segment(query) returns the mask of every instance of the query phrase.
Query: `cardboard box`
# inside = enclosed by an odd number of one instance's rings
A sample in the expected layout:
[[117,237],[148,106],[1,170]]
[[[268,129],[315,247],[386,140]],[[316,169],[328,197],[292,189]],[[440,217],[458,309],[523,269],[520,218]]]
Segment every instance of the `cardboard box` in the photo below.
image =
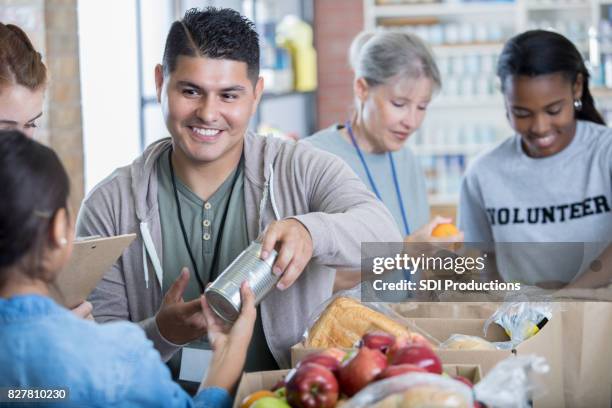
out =
[[400,315],[407,318],[457,318],[480,319],[487,319],[496,311],[501,304],[490,302],[403,302],[399,303],[387,304],[390,308]]
[[[483,330],[485,319],[464,319],[420,318],[411,320],[412,325],[420,331],[428,334],[439,342],[443,342],[453,334],[457,333],[482,337],[491,342],[508,341],[509,339],[502,328],[496,325],[491,325],[485,338]],[[496,363],[512,355],[511,351],[493,350],[454,350],[436,349],[436,351],[444,363],[453,364],[471,364],[480,365],[485,376]],[[298,343],[291,348],[291,356],[292,366],[295,366],[301,359],[307,355],[322,350],[313,348],[306,348],[302,343]],[[467,361],[462,361],[462,359],[467,359]]]
[[[576,406],[575,398],[579,393],[583,401],[604,400],[606,395],[612,394],[612,384],[608,389],[605,385],[599,385],[603,390],[594,393],[592,385],[587,399],[584,393],[568,392],[568,387],[579,386],[586,390],[584,370],[587,364],[583,361],[579,368],[577,363],[568,367],[566,349],[573,354],[574,347],[568,347],[569,339],[567,330],[562,329],[567,325],[567,305],[558,308],[563,311],[555,314],[551,320],[537,335],[519,345],[516,352],[522,355],[535,354],[545,357],[551,368],[550,372],[543,377],[542,382],[546,388],[546,395],[536,400],[535,407]],[[404,317],[410,318],[450,318],[454,319],[477,318],[488,319],[502,303],[484,302],[412,302],[390,305],[393,310]],[[441,361],[451,363],[456,362],[480,364],[485,376],[498,361],[495,351],[483,351],[475,356],[475,352],[446,350],[441,352]],[[444,338],[448,331],[455,329],[456,324],[467,325],[465,334],[483,336],[482,331],[478,333],[467,320],[460,320],[459,324],[449,320],[437,322],[433,319],[429,322],[423,322],[425,330],[436,337]],[[492,340],[499,335],[491,332],[492,326],[486,340]],[[583,346],[582,353],[589,352],[590,348]],[[608,333],[606,339],[612,338],[612,333]],[[594,371],[603,373],[600,367]],[[441,333],[437,327],[444,327]],[[572,331],[574,337],[579,335]],[[605,377],[610,379],[611,373]]]
[[[254,392],[261,390],[269,389],[276,384],[279,380],[283,379],[290,370],[277,370],[273,371],[268,371],[249,373],[244,373],[240,381],[236,394],[233,407],[238,408],[245,397]],[[443,368],[446,373],[450,375],[460,375],[470,380],[474,384],[478,383],[482,378],[482,374],[479,366],[475,365],[468,365],[444,364]]]
[[[563,337],[561,316],[556,314],[551,319],[537,334],[518,345],[514,351],[518,355],[529,355],[533,354],[544,357],[550,366],[550,371],[540,378],[547,392],[541,397],[534,400],[534,407],[565,407],[564,384],[563,378],[564,371],[562,341]],[[413,319],[415,326],[429,333],[434,337],[442,341],[446,340],[452,334],[457,333],[482,337],[489,341],[507,341],[508,338],[502,328],[496,325],[491,325],[485,338],[483,330],[485,319],[451,319],[434,318],[430,319]],[[511,356],[512,352],[504,350],[452,350],[438,349],[437,352],[443,363],[448,364],[479,364],[485,376],[497,363]]]
[[233,406],[235,408],[239,408],[241,403],[245,397],[256,391],[269,389],[275,385],[279,380],[283,379],[290,370],[275,370],[273,371],[267,371],[248,373],[243,374],[239,383],[236,393]]
[[[515,351],[517,355],[526,355],[535,354],[546,359],[551,368],[549,373],[541,377],[541,381],[546,388],[546,394],[534,401],[535,408],[560,407],[565,407],[564,386],[563,378],[564,372],[562,353],[562,341],[561,318],[557,315],[553,315],[553,317],[536,335],[520,344]],[[483,330],[486,319],[415,318],[410,321],[420,330],[428,333],[436,339],[442,342],[449,338],[453,334],[462,334],[482,337],[489,341],[507,341],[508,337],[502,328],[496,325],[491,325],[485,338]],[[499,362],[514,355],[510,350],[458,350],[436,349],[436,352],[444,364],[467,364],[480,366],[484,377]],[[297,344],[291,348],[292,365],[296,364],[303,357],[320,349],[305,348],[302,344]]]

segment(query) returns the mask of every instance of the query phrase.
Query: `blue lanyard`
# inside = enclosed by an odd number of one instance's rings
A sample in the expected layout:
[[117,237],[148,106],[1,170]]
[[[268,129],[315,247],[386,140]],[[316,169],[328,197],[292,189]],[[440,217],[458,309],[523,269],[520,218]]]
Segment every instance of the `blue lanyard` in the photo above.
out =
[[[364,168],[370,184],[374,193],[379,200],[382,201],[382,199],[361,150],[358,145],[354,136],[352,128],[348,120],[345,125],[351,139],[353,145]],[[406,236],[410,234],[409,226],[407,221],[405,209],[398,181],[394,160],[391,152],[388,152],[388,155],[392,172],[392,176],[401,213]]]

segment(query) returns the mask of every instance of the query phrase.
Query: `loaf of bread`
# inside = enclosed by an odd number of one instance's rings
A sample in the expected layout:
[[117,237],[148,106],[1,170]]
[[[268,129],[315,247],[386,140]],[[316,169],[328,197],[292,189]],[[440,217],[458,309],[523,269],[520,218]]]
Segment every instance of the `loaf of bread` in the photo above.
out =
[[433,385],[420,385],[412,388],[402,393],[392,395],[384,399],[373,405],[374,408],[469,408],[468,402],[464,396],[456,392],[442,389]]
[[345,297],[338,297],[330,303],[309,332],[306,343],[307,347],[321,348],[336,347],[346,348],[353,347],[361,338],[364,334],[374,331],[383,331],[398,337],[410,337],[418,334],[413,334],[410,330],[386,316],[363,305],[358,301]]
[[440,345],[440,348],[452,349],[457,350],[496,350],[496,347],[490,342],[486,340],[476,336],[471,336],[458,334],[454,334],[446,341]]

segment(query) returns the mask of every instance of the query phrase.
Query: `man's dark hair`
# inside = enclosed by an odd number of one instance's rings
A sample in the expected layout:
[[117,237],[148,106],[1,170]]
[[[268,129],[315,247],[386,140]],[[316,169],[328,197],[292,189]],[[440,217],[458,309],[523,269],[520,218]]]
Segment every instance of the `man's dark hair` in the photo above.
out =
[[259,76],[259,39],[253,23],[233,9],[208,7],[203,10],[194,8],[187,10],[182,20],[173,22],[167,37],[163,58],[164,75],[169,75],[176,67],[176,61],[179,56],[205,57],[215,59],[226,59],[245,62],[247,66],[249,79],[255,84]]

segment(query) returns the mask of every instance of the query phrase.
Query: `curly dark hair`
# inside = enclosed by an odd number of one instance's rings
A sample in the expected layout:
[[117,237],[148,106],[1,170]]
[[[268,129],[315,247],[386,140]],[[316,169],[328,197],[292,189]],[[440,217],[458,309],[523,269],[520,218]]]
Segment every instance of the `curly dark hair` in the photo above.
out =
[[226,59],[245,62],[247,66],[249,79],[255,84],[259,76],[259,64],[260,52],[258,35],[252,22],[233,9],[208,7],[202,10],[195,8],[187,10],[182,20],[175,21],[172,25],[167,36],[163,58],[164,75],[170,74],[176,67],[176,61],[179,55],[198,56],[216,59]]

